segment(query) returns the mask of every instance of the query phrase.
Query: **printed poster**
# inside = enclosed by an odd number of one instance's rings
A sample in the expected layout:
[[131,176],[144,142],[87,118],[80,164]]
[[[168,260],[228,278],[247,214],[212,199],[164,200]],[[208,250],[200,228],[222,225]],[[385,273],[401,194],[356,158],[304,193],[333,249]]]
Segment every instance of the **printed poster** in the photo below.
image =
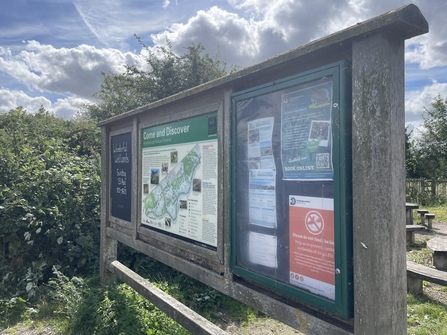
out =
[[270,228],[276,228],[276,167],[274,161],[272,143],[272,139],[274,119],[272,116],[267,118],[263,118],[248,122],[248,146],[247,150],[249,169],[249,223]]
[[247,148],[249,163],[249,169],[267,169],[276,170],[273,154],[272,143],[272,139],[274,119],[273,117],[269,117],[248,122],[248,148]]
[[290,284],[294,285],[318,295],[325,297],[331,300],[335,300],[335,272],[334,249],[334,224],[333,199],[290,195],[289,197],[290,257]]
[[142,134],[142,221],[143,225],[214,247],[217,247],[218,183],[218,152],[217,129],[217,113],[211,114],[149,128],[143,129]]
[[270,228],[276,228],[276,189],[275,191],[276,174],[276,170],[250,170],[249,179],[249,222],[252,224],[258,225]]
[[281,105],[281,155],[283,170],[283,180],[333,180],[332,153],[332,143],[331,138],[332,134],[331,123],[332,95],[332,82],[328,82],[317,85],[282,95]]

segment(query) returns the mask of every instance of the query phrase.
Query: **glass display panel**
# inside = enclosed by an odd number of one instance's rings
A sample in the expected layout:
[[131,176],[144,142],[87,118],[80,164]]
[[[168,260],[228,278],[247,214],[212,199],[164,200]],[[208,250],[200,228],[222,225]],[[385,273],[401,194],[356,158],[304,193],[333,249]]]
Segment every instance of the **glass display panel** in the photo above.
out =
[[335,300],[334,197],[334,168],[333,164],[334,146],[333,142],[334,134],[333,125],[339,111],[334,108],[333,76],[325,77],[281,89],[260,90],[234,100],[233,110],[235,127],[234,132],[235,190],[235,237],[236,266],[262,276],[319,296],[331,301]]

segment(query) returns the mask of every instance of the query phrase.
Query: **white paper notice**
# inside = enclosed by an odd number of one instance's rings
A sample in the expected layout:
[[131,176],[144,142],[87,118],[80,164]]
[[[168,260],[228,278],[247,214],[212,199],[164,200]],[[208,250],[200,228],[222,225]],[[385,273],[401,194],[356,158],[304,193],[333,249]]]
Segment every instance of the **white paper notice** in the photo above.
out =
[[270,228],[276,228],[276,172],[275,170],[264,170],[250,170],[249,181],[249,213],[250,223]]
[[268,117],[248,122],[248,147],[247,149],[249,161],[249,169],[275,169],[272,146],[272,139],[274,119],[273,117]]
[[277,268],[277,237],[253,232],[249,232],[249,260],[251,263],[258,264],[273,268]]

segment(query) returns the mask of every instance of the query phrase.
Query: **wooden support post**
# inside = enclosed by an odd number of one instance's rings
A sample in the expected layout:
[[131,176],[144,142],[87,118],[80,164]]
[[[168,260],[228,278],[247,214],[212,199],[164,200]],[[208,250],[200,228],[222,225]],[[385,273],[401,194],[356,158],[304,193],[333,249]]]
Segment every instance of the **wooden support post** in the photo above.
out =
[[423,292],[423,286],[422,279],[413,277],[407,276],[407,292],[415,294],[422,294]]
[[387,32],[377,32],[353,42],[352,82],[353,120],[352,124],[353,158],[353,216],[354,280],[354,324],[355,334],[383,334],[406,335],[406,252],[405,231],[399,223],[405,221],[405,161],[404,138],[405,119],[404,102],[404,40]]
[[[112,283],[115,281],[115,277],[111,272],[107,270],[106,265],[107,260],[113,259],[117,259],[117,241],[107,236],[107,229],[109,218],[108,202],[110,191],[108,183],[108,174],[109,164],[102,164],[101,169],[101,210],[100,251],[100,275],[102,283],[107,285]],[[103,162],[110,162],[110,153],[108,133],[106,127],[101,127],[101,158]]]

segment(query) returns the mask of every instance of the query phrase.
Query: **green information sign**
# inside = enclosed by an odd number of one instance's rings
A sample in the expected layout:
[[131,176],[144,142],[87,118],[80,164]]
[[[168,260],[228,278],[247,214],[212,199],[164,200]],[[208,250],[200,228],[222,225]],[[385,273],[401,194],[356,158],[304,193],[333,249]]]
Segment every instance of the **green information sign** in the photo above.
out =
[[142,129],[142,205],[141,222],[144,227],[156,230],[205,247],[215,249],[217,245],[217,184],[218,149],[217,134],[217,114],[213,113],[159,126]]

